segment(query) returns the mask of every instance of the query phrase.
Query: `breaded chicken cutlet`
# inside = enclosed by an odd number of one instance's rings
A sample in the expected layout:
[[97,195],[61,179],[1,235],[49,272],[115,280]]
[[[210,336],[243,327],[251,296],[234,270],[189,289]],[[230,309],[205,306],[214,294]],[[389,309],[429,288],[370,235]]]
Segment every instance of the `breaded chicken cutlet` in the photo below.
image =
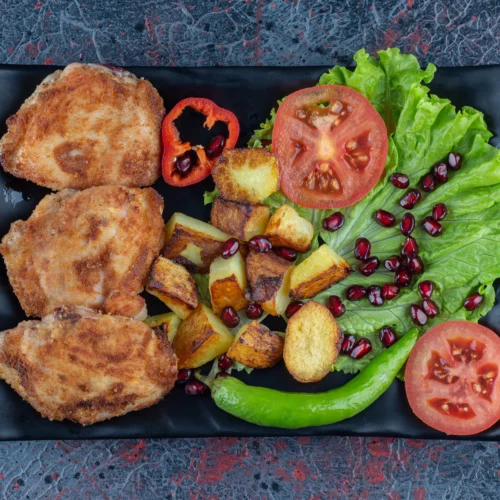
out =
[[5,170],[13,175],[55,190],[67,188],[80,189],[102,185],[147,186],[152,184],[159,178],[161,167],[161,125],[165,112],[163,102],[157,91],[149,82],[121,69],[112,69],[99,65],[74,63],[46,77],[21,107],[19,111],[7,120],[8,130],[0,141],[0,162]]
[[0,245],[0,252],[4,258],[10,283],[23,309],[28,316],[42,317],[59,306],[80,305],[110,313],[142,319],[146,316],[145,300],[137,294],[142,291],[152,263],[159,253],[164,241],[163,198],[152,188],[131,188],[115,186],[100,186],[81,191],[66,190],[44,197],[27,221],[15,221]]
[[22,397],[44,416],[52,420],[70,420],[84,425],[88,425],[148,407],[160,401],[173,387],[177,373],[177,359],[166,337],[154,332],[142,322],[129,318],[101,314],[83,307],[71,307],[58,309],[40,321],[24,321],[14,328],[0,333],[0,376]]

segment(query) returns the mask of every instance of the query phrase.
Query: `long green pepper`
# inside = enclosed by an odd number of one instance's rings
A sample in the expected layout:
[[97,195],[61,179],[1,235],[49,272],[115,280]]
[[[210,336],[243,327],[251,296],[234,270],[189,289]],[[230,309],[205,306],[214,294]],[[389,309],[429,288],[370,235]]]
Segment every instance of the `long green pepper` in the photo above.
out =
[[407,359],[418,337],[418,329],[412,329],[391,347],[378,355],[360,374],[343,386],[326,392],[313,394],[284,392],[261,387],[249,386],[233,377],[217,378],[212,385],[212,396],[217,406],[227,412],[244,420],[258,425],[294,429],[332,424],[354,416],[369,406],[387,390]]

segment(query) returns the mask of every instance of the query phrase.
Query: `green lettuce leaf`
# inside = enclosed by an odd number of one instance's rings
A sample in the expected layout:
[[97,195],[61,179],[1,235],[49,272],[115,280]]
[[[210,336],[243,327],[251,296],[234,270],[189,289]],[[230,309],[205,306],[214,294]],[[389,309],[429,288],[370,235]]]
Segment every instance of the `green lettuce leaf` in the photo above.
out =
[[215,187],[213,191],[206,191],[204,194],[204,205],[207,205],[213,203],[218,196],[219,195],[219,191],[217,187]]

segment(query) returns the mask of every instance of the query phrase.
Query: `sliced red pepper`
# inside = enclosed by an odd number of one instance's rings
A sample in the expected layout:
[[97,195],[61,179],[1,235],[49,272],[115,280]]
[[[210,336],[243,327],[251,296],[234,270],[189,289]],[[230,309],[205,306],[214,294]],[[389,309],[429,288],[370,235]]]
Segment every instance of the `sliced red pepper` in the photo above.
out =
[[[218,106],[211,100],[204,98],[186,98],[177,103],[174,107],[166,116],[162,125],[163,154],[162,165],[162,171],[165,182],[172,186],[183,187],[199,182],[208,176],[217,158],[209,158],[204,148],[200,146],[192,147],[190,143],[181,141],[179,132],[175,125],[175,120],[179,118],[185,108],[190,107],[207,117],[203,125],[210,130],[216,122],[223,122],[227,124],[229,134],[224,145],[224,149],[231,149],[235,147],[239,136],[240,128],[238,120],[232,112]],[[177,159],[190,150],[195,151],[197,158],[197,164],[184,173],[177,170]]]

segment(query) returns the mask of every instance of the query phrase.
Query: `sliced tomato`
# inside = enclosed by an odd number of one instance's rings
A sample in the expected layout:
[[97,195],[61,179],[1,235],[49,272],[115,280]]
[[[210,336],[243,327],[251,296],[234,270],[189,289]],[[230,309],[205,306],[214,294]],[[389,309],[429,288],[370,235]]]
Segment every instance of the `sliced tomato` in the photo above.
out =
[[388,150],[388,136],[384,121],[366,98],[355,90],[340,85],[325,85],[300,90],[288,96],[278,108],[273,131],[272,147],[280,162],[280,176],[281,188],[292,201],[304,207],[326,209],[350,206],[366,196],[373,188],[383,173]]
[[458,435],[472,435],[488,429],[500,419],[500,385],[499,374],[500,352],[500,338],[492,331],[485,327],[466,321],[451,321],[438,325],[430,330],[418,340],[408,360],[405,372],[405,386],[410,405],[416,416],[429,426],[447,434]]

